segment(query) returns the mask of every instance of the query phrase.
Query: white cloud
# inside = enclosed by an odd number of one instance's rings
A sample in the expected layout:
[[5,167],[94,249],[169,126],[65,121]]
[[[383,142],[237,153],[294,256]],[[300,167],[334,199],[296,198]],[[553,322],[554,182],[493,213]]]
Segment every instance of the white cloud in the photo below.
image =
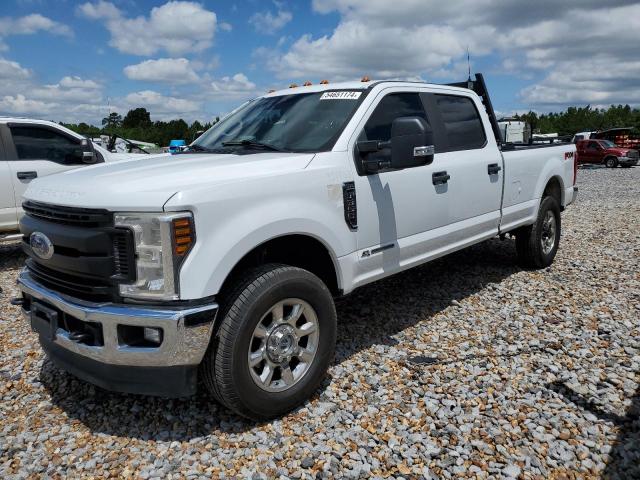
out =
[[[96,121],[107,108],[104,104],[103,89],[102,85],[92,80],[74,76],[64,76],[58,83],[45,85],[41,85],[35,82],[30,72],[15,62],[0,60],[0,71],[4,71],[5,75],[0,84],[0,114],[8,114],[27,115],[39,118],[49,118],[76,123],[80,121]],[[8,78],[3,66],[9,65],[14,77]]]
[[293,16],[290,11],[279,9],[275,15],[271,11],[261,12],[256,12],[250,17],[249,22],[258,33],[274,34],[292,20]]
[[67,26],[61,23],[39,14],[31,14],[21,17],[0,17],[0,52],[4,52],[9,50],[9,46],[5,43],[4,38],[16,35],[32,35],[41,32],[46,32],[55,35],[70,37],[74,36],[72,30]]
[[155,60],[147,60],[135,65],[126,66],[123,71],[128,78],[134,80],[153,82],[159,82],[175,84],[184,84],[197,82],[199,78],[192,65],[188,59],[184,58],[163,58]]
[[[497,63],[494,71],[515,74],[522,79],[543,78],[523,91],[521,97],[524,101],[539,105],[548,104],[561,105],[618,99],[637,103],[638,72],[633,65],[637,58],[637,44],[624,39],[620,32],[640,31],[640,3],[636,0],[611,0],[605,3],[595,0],[541,0],[533,3],[523,0],[502,3],[498,7],[493,0],[450,0],[444,3],[438,0],[313,0],[313,9],[320,14],[339,13],[340,21],[331,34],[319,36],[302,35],[284,51],[258,49],[256,53],[276,76],[284,78],[356,78],[364,74],[379,78],[420,76],[428,80],[457,77],[464,69],[467,47],[475,60],[491,54],[489,61]],[[608,79],[592,78],[601,76],[601,72],[610,72]]]
[[78,12],[87,18],[97,20],[101,19],[114,20],[119,20],[122,15],[121,11],[113,4],[103,0],[93,3],[88,2],[83,4],[78,7]]
[[31,14],[20,18],[4,17],[0,17],[0,37],[4,37],[12,35],[26,35],[35,34],[41,31],[50,33],[55,35],[68,36],[72,36],[72,30],[67,26],[42,15],[38,14]]
[[246,75],[242,73],[237,73],[231,77],[225,76],[217,80],[212,81],[210,85],[210,93],[217,96],[222,96],[228,99],[235,98],[249,97],[256,94],[256,84],[250,81]]
[[52,102],[58,104],[66,102],[76,104],[82,103],[87,104],[98,103],[102,101],[102,86],[93,80],[86,80],[76,76],[73,77],[65,76],[56,84],[51,84],[40,86],[35,86],[28,89],[30,97],[40,100]]
[[1,58],[0,59],[0,80],[6,81],[15,80],[21,80],[29,78],[31,76],[31,72],[27,69],[22,67],[19,63]]
[[28,99],[23,94],[18,94],[14,96],[5,96],[0,99],[0,111],[5,111],[21,115],[26,114],[41,113],[50,110],[46,103],[39,101]]
[[138,55],[151,55],[163,50],[172,55],[181,55],[205,50],[212,45],[217,25],[217,15],[212,11],[206,10],[201,4],[187,1],[171,1],[161,6],[152,8],[148,17],[143,16],[128,18],[112,3],[101,0],[96,3],[86,3],[78,6],[78,14],[91,19],[104,21],[106,27],[111,34],[110,45],[123,53]]
[[158,92],[150,90],[146,90],[129,94],[124,98],[130,108],[145,107],[151,112],[158,114],[169,113],[174,119],[180,116],[184,117],[184,113],[191,113],[196,112],[200,109],[199,103],[191,100],[162,95]]

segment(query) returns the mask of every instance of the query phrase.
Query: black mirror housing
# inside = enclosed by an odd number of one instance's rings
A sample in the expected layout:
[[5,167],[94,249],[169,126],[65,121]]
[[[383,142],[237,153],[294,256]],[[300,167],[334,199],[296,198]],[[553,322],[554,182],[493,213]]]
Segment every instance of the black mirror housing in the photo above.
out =
[[92,141],[88,139],[83,139],[81,142],[80,156],[80,160],[84,163],[88,164],[92,164],[96,162],[97,158],[95,150]]
[[422,117],[401,117],[395,119],[392,124],[391,133],[391,168],[397,169],[410,168],[429,164],[433,161],[434,153],[434,147],[433,134],[427,122]]

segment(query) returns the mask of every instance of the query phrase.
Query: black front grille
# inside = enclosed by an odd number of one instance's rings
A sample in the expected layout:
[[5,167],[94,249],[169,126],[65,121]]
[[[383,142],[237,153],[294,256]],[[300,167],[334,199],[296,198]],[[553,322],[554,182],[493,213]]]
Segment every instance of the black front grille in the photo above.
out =
[[91,209],[61,206],[57,206],[29,201],[23,203],[23,209],[25,213],[35,218],[57,223],[72,225],[79,225],[89,227],[107,226],[112,224],[112,214],[106,210],[98,209]]
[[115,297],[114,285],[104,280],[87,278],[74,275],[51,269],[37,263],[32,259],[27,259],[26,265],[32,277],[41,284],[57,292],[92,301],[112,301]]
[[[93,301],[119,301],[119,284],[135,282],[135,256],[132,231],[126,229],[116,228],[113,224],[113,214],[105,210],[65,207],[26,201],[23,205],[26,214],[21,220],[21,230],[24,236],[23,247],[28,256],[27,266],[33,277],[39,282],[55,291],[78,298]],[[54,246],[54,255],[48,259],[39,258],[31,249],[29,239],[32,232],[40,232],[47,236]]]

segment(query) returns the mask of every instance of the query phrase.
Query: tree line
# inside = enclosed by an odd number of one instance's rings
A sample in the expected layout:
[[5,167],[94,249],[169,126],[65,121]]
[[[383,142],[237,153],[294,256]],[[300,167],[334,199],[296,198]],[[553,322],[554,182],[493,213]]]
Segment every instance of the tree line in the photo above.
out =
[[160,146],[167,146],[172,139],[182,139],[189,143],[198,136],[198,132],[204,131],[208,129],[219,120],[217,116],[213,122],[202,123],[196,120],[190,125],[182,119],[178,119],[167,121],[151,121],[150,114],[145,108],[137,108],[128,111],[124,118],[116,112],[112,112],[106,117],[102,119],[102,128],[82,122],[78,124],[61,124],[82,135],[90,137],[97,137],[104,134],[108,135],[116,134],[124,138],[154,143]]
[[557,133],[561,136],[572,135],[578,132],[603,130],[618,127],[627,127],[632,128],[632,134],[636,136],[640,135],[640,108],[633,108],[628,105],[613,105],[606,109],[594,108],[590,106],[582,107],[569,107],[565,112],[540,114],[532,111],[515,117],[519,120],[525,121],[530,124],[534,133]]

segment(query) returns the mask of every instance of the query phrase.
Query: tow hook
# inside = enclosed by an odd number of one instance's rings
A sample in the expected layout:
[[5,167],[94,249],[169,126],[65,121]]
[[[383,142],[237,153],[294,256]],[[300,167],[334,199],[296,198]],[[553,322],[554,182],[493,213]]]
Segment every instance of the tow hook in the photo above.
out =
[[24,299],[21,297],[15,297],[10,300],[10,304],[14,306],[23,306],[24,304]]

